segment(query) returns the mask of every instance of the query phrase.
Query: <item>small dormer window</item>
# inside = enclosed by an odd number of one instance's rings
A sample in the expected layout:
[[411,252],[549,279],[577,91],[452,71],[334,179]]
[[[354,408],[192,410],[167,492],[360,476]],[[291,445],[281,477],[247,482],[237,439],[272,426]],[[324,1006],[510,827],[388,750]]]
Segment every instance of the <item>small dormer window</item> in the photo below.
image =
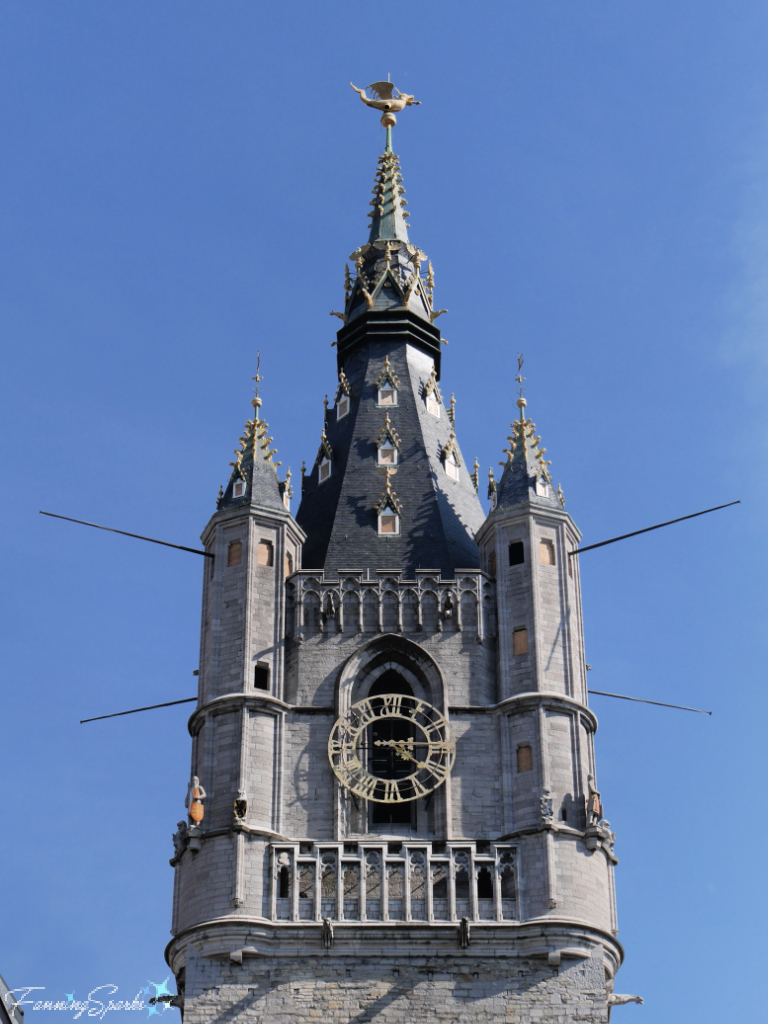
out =
[[320,463],[319,468],[319,482],[322,483],[328,480],[332,473],[332,466],[330,461],[328,458],[324,458]]
[[391,442],[384,442],[378,449],[378,465],[391,466],[397,465],[398,461],[398,450]]
[[399,515],[388,509],[378,515],[378,533],[381,535],[399,535]]
[[286,509],[290,510],[290,495],[286,489],[283,493],[283,503]]
[[398,404],[397,395],[397,389],[389,385],[378,389],[378,400],[377,404],[380,406],[395,406]]
[[460,470],[453,457],[447,457],[444,462],[446,472],[449,477],[455,481],[459,481]]
[[549,496],[549,489],[547,481],[543,475],[536,478],[536,495],[545,497]]
[[235,481],[233,488],[233,497],[238,498],[243,496],[245,492],[245,483],[241,478]]
[[426,408],[428,413],[438,418],[440,417],[440,404],[434,394],[432,393],[427,395],[426,402]]
[[336,415],[338,420],[344,417],[348,414],[350,406],[349,396],[343,393],[336,405]]

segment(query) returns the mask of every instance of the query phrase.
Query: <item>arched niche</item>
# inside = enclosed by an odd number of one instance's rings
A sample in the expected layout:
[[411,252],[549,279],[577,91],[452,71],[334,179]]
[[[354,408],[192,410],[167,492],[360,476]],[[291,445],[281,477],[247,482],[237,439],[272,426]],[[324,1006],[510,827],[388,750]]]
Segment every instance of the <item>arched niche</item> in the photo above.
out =
[[384,634],[365,643],[349,658],[342,668],[337,685],[336,703],[339,715],[345,713],[351,705],[367,697],[377,681],[387,673],[395,673],[407,683],[414,696],[434,706],[442,713],[446,714],[446,687],[443,675],[435,660],[417,644],[399,634]]

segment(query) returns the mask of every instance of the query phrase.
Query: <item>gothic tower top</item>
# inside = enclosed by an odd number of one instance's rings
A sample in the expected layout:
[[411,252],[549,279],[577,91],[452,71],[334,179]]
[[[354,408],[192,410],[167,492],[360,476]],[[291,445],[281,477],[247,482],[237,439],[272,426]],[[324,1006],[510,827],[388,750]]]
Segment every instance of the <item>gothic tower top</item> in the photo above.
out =
[[356,272],[345,266],[345,302],[336,342],[339,384],[332,408],[326,403],[319,447],[312,467],[302,477],[302,499],[296,520],[307,535],[302,562],[306,569],[325,570],[330,579],[341,569],[375,570],[397,566],[410,575],[419,570],[434,570],[451,579],[456,570],[478,567],[478,549],[473,537],[485,518],[477,496],[478,478],[463,461],[455,431],[455,402],[447,409],[439,390],[441,333],[434,323],[444,310],[434,310],[434,271],[424,252],[409,241],[404,185],[397,155],[391,150],[395,112],[418,102],[386,81],[369,86],[375,100],[356,88],[365,104],[383,112],[382,122],[387,132],[385,152],[379,156],[371,204],[369,240],[350,255]]

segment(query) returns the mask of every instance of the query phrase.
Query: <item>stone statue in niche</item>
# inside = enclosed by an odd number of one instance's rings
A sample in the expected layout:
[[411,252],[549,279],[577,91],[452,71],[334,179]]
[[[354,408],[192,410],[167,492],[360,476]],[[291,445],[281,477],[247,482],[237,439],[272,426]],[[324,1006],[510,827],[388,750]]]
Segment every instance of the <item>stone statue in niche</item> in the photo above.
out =
[[322,922],[321,939],[322,945],[324,949],[329,949],[333,947],[334,936],[332,922],[329,917],[325,917]]
[[460,922],[458,934],[459,946],[463,949],[467,949],[470,944],[470,923],[468,917],[462,917]]
[[323,607],[323,621],[324,627],[332,622],[336,622],[338,609],[336,598],[333,592],[329,591],[326,595]]
[[587,824],[590,826],[597,826],[603,816],[603,808],[599,791],[596,788],[595,780],[594,776],[588,775],[587,815]]
[[444,618],[446,621],[451,620],[454,616],[454,603],[450,593],[448,593],[445,600],[444,609]]

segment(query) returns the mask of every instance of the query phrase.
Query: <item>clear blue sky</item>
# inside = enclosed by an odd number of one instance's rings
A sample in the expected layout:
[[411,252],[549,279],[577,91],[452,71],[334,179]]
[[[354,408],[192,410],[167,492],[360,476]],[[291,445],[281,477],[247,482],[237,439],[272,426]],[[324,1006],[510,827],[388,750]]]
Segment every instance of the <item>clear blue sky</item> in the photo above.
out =
[[375,5],[348,2],[0,1],[0,314],[2,319],[3,651],[1,771],[3,798],[1,971],[12,986],[44,985],[49,999],[114,981],[123,996],[167,975],[162,955],[170,924],[172,831],[182,812],[190,758],[186,706],[81,726],[80,718],[194,694],[202,561],[190,555],[43,518],[41,508],[194,546],[211,512],[249,408],[257,348],[261,348],[265,411],[285,468],[315,457],[324,396],[335,388],[334,340],[346,256],[365,239],[367,206],[383,131],[349,88],[387,76],[423,102],[402,114],[396,132],[416,241],[433,259],[444,333],[443,394],[457,396],[457,433],[465,458],[496,466],[514,410],[514,353],[524,350],[528,406],[586,543],[735,499],[743,505],[582,556],[584,612],[591,687],[710,709],[712,718],[596,697],[599,784],[616,837],[620,937],[628,954],[616,990],[642,994],[647,1005],[616,1010],[617,1024],[719,1023],[763,1018],[765,797],[766,335],[768,312],[768,6],[757,0],[521,0]]

